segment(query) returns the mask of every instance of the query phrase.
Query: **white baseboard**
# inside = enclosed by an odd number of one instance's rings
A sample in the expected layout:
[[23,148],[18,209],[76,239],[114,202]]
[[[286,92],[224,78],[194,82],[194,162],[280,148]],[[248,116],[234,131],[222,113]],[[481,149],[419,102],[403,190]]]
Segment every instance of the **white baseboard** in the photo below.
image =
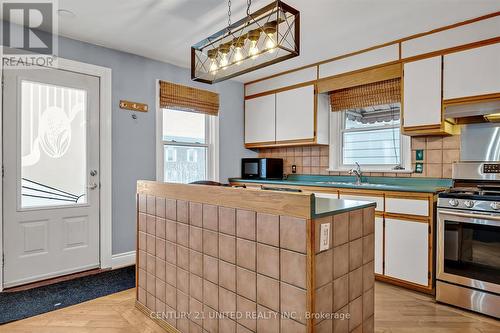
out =
[[112,255],[111,260],[111,268],[114,269],[120,268],[122,267],[134,265],[136,262],[136,251],[128,251],[130,252],[126,252]]

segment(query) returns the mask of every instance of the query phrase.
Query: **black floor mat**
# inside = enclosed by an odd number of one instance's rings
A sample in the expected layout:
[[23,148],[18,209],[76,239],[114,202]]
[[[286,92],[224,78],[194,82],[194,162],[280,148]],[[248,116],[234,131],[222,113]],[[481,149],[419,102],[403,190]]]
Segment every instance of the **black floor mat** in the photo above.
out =
[[30,317],[93,299],[136,287],[135,286],[135,266],[130,266],[124,268],[100,273],[57,283],[28,290],[15,292],[6,292],[0,293],[0,325],[13,321]]

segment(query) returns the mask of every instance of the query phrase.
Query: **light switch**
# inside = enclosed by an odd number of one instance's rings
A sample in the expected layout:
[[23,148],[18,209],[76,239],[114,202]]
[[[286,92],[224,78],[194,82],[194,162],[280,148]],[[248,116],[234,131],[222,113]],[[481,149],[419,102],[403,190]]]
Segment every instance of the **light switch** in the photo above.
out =
[[320,224],[320,251],[324,251],[329,249],[330,243],[330,223]]

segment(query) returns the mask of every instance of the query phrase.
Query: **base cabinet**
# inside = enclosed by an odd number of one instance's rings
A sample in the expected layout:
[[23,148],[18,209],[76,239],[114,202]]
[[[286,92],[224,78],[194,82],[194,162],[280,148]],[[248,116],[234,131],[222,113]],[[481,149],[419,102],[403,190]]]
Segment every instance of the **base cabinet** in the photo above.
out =
[[384,274],[389,277],[395,278],[424,286],[427,286],[429,282],[429,264],[428,260],[429,248],[429,224],[425,222],[385,218],[385,260]]
[[383,248],[384,240],[384,217],[375,217],[375,236],[374,234],[375,239],[374,268],[375,273],[382,275],[383,273],[384,252]]

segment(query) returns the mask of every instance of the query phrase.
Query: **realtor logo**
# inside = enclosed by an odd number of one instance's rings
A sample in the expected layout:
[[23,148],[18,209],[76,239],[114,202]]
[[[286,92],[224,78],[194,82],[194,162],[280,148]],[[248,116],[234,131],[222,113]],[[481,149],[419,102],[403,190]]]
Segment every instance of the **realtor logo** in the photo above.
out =
[[3,57],[2,64],[7,67],[12,66],[30,66],[35,65],[52,67],[55,59],[57,42],[57,23],[56,6],[57,4],[55,0],[31,0],[30,2],[15,0],[0,0],[2,3],[2,14],[3,24],[2,35]]

